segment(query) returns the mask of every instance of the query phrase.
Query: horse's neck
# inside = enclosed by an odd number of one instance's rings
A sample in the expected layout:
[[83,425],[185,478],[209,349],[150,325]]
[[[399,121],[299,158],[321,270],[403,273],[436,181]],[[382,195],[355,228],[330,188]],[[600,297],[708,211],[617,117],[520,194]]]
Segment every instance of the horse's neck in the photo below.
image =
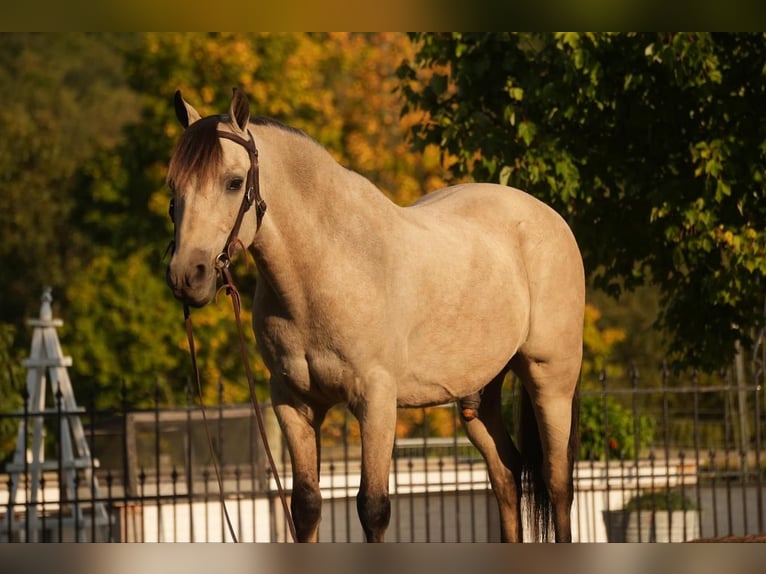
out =
[[[253,246],[258,267],[280,299],[297,314],[306,303],[306,290],[313,290],[322,282],[342,282],[341,269],[365,274],[365,267],[378,265],[399,218],[400,209],[365,178],[341,166],[309,139],[277,133],[260,147],[262,194],[268,206],[261,229],[257,233]],[[340,287],[327,285],[333,289]]]

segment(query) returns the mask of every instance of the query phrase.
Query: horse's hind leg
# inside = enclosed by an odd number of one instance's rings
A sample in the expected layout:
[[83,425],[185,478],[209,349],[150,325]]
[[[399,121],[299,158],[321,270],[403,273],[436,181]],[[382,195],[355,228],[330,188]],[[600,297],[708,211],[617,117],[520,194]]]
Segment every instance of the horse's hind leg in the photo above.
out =
[[461,415],[464,427],[469,438],[486,460],[491,484],[499,506],[501,522],[501,539],[505,542],[522,542],[522,534],[520,502],[521,459],[519,451],[513,443],[504,425],[501,408],[501,390],[505,373],[503,372],[494,379],[483,391],[477,406],[475,396],[469,397],[467,401],[461,401]]
[[[556,542],[571,542],[570,514],[573,497],[573,470],[576,440],[576,388],[579,372],[579,357],[566,361],[536,361],[517,356],[513,363],[514,369],[522,380],[528,396],[528,405],[522,405],[522,410],[531,406],[536,424],[536,431],[539,441],[532,439],[530,448],[522,441],[521,445],[525,458],[530,454],[532,459],[539,460],[538,470],[547,488]],[[543,532],[547,528],[547,524],[542,523]],[[525,416],[522,412],[522,427]],[[539,447],[542,452],[535,452]]]
[[321,511],[321,495],[319,487],[319,429],[327,410],[316,410],[302,403],[294,403],[292,398],[283,386],[272,384],[272,398],[274,410],[285,437],[291,457],[293,481],[291,504],[291,512],[298,542],[317,542]]

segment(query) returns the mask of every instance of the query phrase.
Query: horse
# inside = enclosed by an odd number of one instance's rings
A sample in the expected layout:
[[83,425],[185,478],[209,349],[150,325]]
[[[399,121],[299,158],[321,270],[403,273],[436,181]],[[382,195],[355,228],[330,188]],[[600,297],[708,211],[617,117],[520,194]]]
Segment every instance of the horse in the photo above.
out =
[[[382,542],[390,520],[389,477],[398,407],[423,407],[457,402],[466,434],[486,460],[491,487],[499,505],[501,540],[523,542],[523,515],[530,523],[534,540],[571,542],[570,512],[573,498],[573,468],[577,442],[577,389],[581,365],[585,281],[581,254],[569,226],[552,208],[521,190],[496,184],[466,183],[431,192],[407,207],[397,205],[365,177],[339,164],[321,145],[304,132],[268,118],[251,116],[247,95],[235,87],[227,113],[203,117],[176,91],[175,112],[184,129],[169,160],[167,182],[172,194],[170,209],[175,228],[174,248],[165,276],[174,296],[188,306],[202,307],[214,297],[221,267],[228,264],[232,242],[246,247],[255,261],[258,279],[252,306],[252,327],[270,378],[271,401],[290,454],[293,481],[290,506],[298,542],[317,542],[321,510],[319,482],[321,424],[329,408],[343,402],[358,421],[361,439],[361,478],[357,498],[358,515],[367,542]],[[515,444],[501,414],[501,387],[510,370],[521,381],[520,426]],[[247,211],[255,203],[255,216]]]

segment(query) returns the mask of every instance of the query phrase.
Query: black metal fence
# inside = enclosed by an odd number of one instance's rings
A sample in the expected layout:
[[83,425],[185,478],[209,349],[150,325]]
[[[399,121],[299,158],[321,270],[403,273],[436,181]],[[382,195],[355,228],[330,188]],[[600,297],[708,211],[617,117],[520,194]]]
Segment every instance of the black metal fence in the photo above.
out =
[[[215,405],[207,409],[210,446],[199,408],[95,411],[92,407],[70,414],[61,405],[46,412],[3,412],[0,418],[17,420],[23,454],[8,462],[0,479],[0,541],[231,541],[223,513],[212,456],[219,460],[224,498],[238,541],[285,541],[290,537],[249,406]],[[728,376],[675,375],[663,369],[642,378],[635,369],[616,369],[582,382],[581,457],[575,471],[574,539],[578,541],[677,541],[708,537],[764,533],[763,387],[734,381]],[[394,448],[391,473],[392,517],[388,541],[486,542],[499,540],[498,516],[483,460],[464,436],[453,405],[407,413]],[[359,482],[359,449],[355,422],[341,408],[331,413],[322,453],[323,516],[320,541],[361,541],[363,537],[356,515],[355,497]],[[289,462],[268,406],[265,416],[285,487],[291,489]],[[65,424],[76,417],[82,420],[82,437],[65,438],[77,425]],[[515,387],[511,380],[506,394],[509,405],[515,404]]]

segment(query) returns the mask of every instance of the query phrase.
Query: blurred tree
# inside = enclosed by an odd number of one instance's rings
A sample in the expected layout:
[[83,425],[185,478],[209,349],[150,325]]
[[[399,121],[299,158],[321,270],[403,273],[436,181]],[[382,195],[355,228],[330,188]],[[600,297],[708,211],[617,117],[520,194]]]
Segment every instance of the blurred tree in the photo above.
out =
[[[0,370],[0,412],[7,413],[20,412],[23,408],[25,377],[24,370],[21,365],[21,361],[27,355],[22,355],[13,345],[15,334],[14,326],[0,323],[0,363],[2,370]],[[15,450],[15,442],[18,430],[19,419],[3,416],[0,420],[0,466],[10,460]]]
[[17,336],[25,337],[24,318],[36,315],[43,286],[63,287],[69,277],[81,272],[88,259],[91,246],[85,237],[88,223],[73,218],[76,202],[72,187],[79,169],[103,150],[113,149],[120,140],[123,127],[138,117],[138,100],[125,83],[119,48],[121,37],[113,35],[53,34],[0,34],[0,132],[0,235],[0,282],[3,286],[0,320],[17,326]]
[[766,96],[766,34],[650,33],[632,34],[457,33],[416,35],[419,46],[416,58],[400,67],[401,87],[412,107],[428,115],[412,131],[420,146],[437,144],[460,160],[451,167],[456,176],[510,184],[525,189],[554,206],[573,226],[595,285],[615,295],[645,283],[657,285],[660,296],[659,325],[670,334],[670,349],[680,361],[710,370],[730,363],[737,339],[749,346],[752,333],[764,326],[764,279],[766,275],[766,125],[756,113]]
[[121,381],[125,381],[129,405],[147,407],[153,404],[155,382],[159,385],[160,397],[164,403],[174,403],[176,397],[182,397],[185,389],[186,355],[180,345],[185,342],[178,332],[182,327],[182,314],[163,293],[167,289],[162,281],[157,280],[146,261],[152,257],[143,249],[122,257],[114,250],[101,248],[88,264],[87,273],[71,278],[66,291],[68,303],[62,339],[73,357],[73,380],[82,393],[94,392],[96,408],[109,408],[121,405]]
[[640,373],[656,375],[658,381],[661,363],[667,356],[667,343],[665,333],[654,327],[659,314],[659,291],[657,286],[638,286],[632,291],[624,291],[617,297],[611,296],[603,291],[592,288],[588,290],[588,304],[599,310],[598,322],[606,332],[612,329],[619,330],[623,335],[610,351],[609,362],[625,366],[634,365]]
[[593,380],[597,379],[602,371],[609,369],[619,369],[621,373],[625,363],[615,360],[615,346],[626,340],[627,334],[623,327],[618,326],[610,327],[601,324],[602,312],[590,302],[585,308],[583,342],[583,354],[582,375],[584,379]]

